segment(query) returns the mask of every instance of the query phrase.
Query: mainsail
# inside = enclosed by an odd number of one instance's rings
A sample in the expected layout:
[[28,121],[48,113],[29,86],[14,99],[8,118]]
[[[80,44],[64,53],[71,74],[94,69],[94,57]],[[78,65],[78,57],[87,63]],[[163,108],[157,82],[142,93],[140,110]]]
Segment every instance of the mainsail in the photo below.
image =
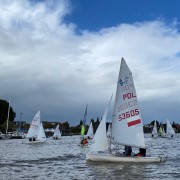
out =
[[158,134],[157,131],[157,124],[155,119],[154,124],[152,132],[153,137],[154,136]]
[[38,111],[36,115],[34,117],[29,129],[27,134],[27,138],[37,138],[40,126],[40,111]]
[[84,116],[82,123],[81,130],[81,134],[84,139],[85,129],[86,119],[87,113],[87,109],[88,105],[87,104]]
[[62,138],[61,137],[61,133],[59,129],[59,123],[56,127],[55,132],[54,130],[53,138],[58,139]]
[[167,120],[166,134],[172,136],[175,134],[174,128],[173,130],[171,123],[170,125],[170,123],[168,119]]
[[122,57],[117,87],[115,100],[113,117],[112,124],[112,139],[114,142],[119,144],[145,148],[145,144],[144,137],[142,121],[139,108],[138,106],[138,102],[135,88],[133,80],[132,74],[126,63],[124,59]]

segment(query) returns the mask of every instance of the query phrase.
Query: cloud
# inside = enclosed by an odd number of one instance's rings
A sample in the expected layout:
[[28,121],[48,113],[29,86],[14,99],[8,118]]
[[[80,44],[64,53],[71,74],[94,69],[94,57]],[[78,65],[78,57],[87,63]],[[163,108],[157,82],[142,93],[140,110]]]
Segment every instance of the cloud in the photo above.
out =
[[41,110],[42,120],[57,121],[63,122],[67,120],[72,124],[77,125],[83,117],[86,104],[88,104],[88,119],[102,116],[111,95],[115,91],[121,57],[124,57],[133,74],[136,88],[143,116],[144,122],[148,122],[157,117],[162,119],[167,117],[171,120],[177,120],[179,115],[176,107],[180,105],[177,98],[180,90],[179,72],[180,60],[180,34],[174,23],[168,24],[159,20],[148,22],[139,22],[131,24],[122,24],[97,31],[79,30],[81,33],[77,34],[77,27],[74,23],[67,24],[63,19],[71,13],[71,5],[65,1],[42,1],[37,3],[29,1],[20,1],[11,0],[7,1],[0,1],[0,35],[0,80],[1,86],[0,97],[7,100],[11,98],[12,106],[17,114],[16,120],[22,111],[24,120],[31,121],[36,111]]

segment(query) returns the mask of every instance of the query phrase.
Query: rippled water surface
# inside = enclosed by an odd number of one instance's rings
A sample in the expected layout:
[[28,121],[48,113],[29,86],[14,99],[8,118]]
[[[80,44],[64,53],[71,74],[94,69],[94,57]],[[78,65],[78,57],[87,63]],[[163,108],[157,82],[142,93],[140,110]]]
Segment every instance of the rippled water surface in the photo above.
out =
[[79,136],[62,137],[62,139],[57,141],[48,139],[46,144],[22,144],[22,140],[0,140],[0,180],[38,179],[42,180],[61,179],[65,180],[68,179],[78,179],[76,180],[87,179],[89,180],[94,179],[128,179],[126,180],[135,179],[139,180],[144,179],[170,179],[180,179],[180,136],[172,139],[162,138],[152,139],[146,135],[146,144],[148,147],[147,153],[153,155],[163,155],[168,156],[167,162],[155,163],[102,163],[86,162],[85,155],[89,148],[83,148],[78,145],[80,140]]

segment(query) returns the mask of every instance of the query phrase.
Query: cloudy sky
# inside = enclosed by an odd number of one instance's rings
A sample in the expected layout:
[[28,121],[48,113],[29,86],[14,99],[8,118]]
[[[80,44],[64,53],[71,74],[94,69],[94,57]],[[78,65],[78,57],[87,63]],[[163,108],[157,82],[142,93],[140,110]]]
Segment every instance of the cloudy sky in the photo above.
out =
[[[180,11],[179,13],[180,2],[177,0],[172,1],[168,0],[150,0],[146,1],[142,0],[137,0],[133,3],[129,0],[116,0],[112,1],[106,0],[43,0],[39,1],[35,0],[0,0],[0,98],[7,100],[11,99],[11,105],[16,114],[16,120],[19,120],[21,111],[23,114],[21,119],[30,122],[37,111],[41,110],[41,119],[43,120],[64,122],[69,121],[71,125],[77,125],[83,117],[86,105],[88,104],[87,125],[91,118],[101,117],[109,101],[111,94],[115,92],[121,58],[124,57],[133,74],[136,89],[144,125],[154,119],[165,122],[166,119],[180,123],[180,23]],[[108,119],[111,119],[112,112],[110,110]]]

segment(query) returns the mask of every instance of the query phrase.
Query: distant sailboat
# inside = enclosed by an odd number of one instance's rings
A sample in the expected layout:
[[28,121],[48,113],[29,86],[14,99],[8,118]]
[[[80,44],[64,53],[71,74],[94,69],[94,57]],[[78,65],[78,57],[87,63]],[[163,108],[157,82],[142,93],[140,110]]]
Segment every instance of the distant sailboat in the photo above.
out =
[[156,121],[155,119],[153,128],[152,133],[152,137],[156,138],[157,136],[158,138],[157,125]]
[[31,144],[38,143],[42,143],[46,141],[46,138],[43,126],[41,122],[40,121],[40,111],[38,111],[34,117],[29,129],[26,137],[27,139],[28,137],[29,141],[23,141],[23,143]]
[[83,145],[87,145],[88,143],[87,139],[85,137],[85,129],[86,121],[87,113],[87,109],[88,105],[87,104],[84,116],[81,127],[81,135],[80,144]]
[[61,133],[59,128],[59,124],[58,124],[55,130],[53,135],[53,139],[57,139],[55,140],[61,139]]
[[117,162],[159,162],[164,159],[161,157],[148,157],[130,156],[126,156],[120,153],[118,150],[119,145],[137,147],[142,148],[146,148],[145,144],[143,128],[142,121],[139,108],[138,109],[138,104],[137,97],[133,80],[131,71],[129,69],[124,59],[122,57],[118,81],[114,106],[114,110],[112,124],[112,131],[111,140],[116,146],[116,151],[113,155],[111,148],[108,153],[108,142],[106,132],[106,123],[107,109],[105,112],[98,128],[95,134],[94,138],[94,142],[91,146],[88,153],[86,155],[86,159],[90,161]]
[[163,125],[160,125],[158,132],[158,135],[161,137],[165,137],[165,131]]
[[166,137],[174,137],[175,133],[175,132],[173,128],[168,119],[167,118],[166,132]]
[[87,134],[84,136],[89,139],[93,139],[94,135],[93,127],[92,122],[91,120],[90,126],[89,126]]

